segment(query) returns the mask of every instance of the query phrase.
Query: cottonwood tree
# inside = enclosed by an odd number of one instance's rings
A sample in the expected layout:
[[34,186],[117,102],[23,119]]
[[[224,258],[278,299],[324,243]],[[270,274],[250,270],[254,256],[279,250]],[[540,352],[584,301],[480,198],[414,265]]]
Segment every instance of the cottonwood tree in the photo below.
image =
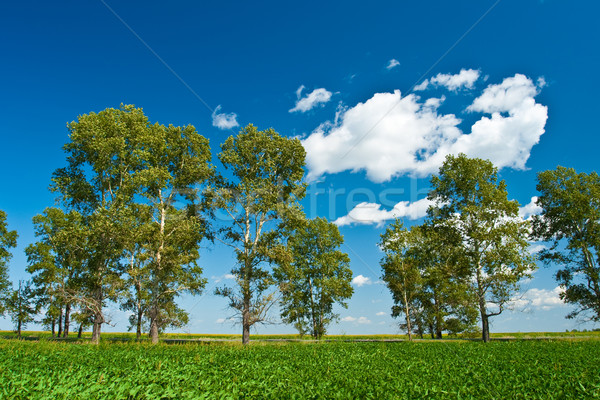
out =
[[149,261],[151,257],[148,246],[146,244],[146,238],[152,235],[152,208],[145,204],[134,204],[129,205],[125,220],[130,229],[130,233],[125,240],[123,257],[125,266],[124,286],[128,289],[124,291],[120,306],[123,311],[128,311],[132,313],[129,317],[129,330],[136,329],[136,339],[141,339],[142,333],[149,330],[142,327],[147,319],[147,313],[150,302],[150,294],[147,289],[147,285],[150,280],[150,270]]
[[391,291],[394,302],[392,309],[392,316],[396,317],[405,314],[405,326],[409,340],[412,340],[413,325],[419,305],[418,300],[424,289],[424,284],[418,264],[411,253],[418,241],[418,233],[406,229],[401,220],[395,219],[381,236],[379,245],[384,254],[381,264],[383,271],[382,279]]
[[314,339],[319,339],[325,334],[327,325],[339,317],[332,311],[335,303],[347,308],[346,300],[352,296],[353,290],[351,284],[352,272],[349,266],[350,258],[338,248],[343,244],[343,238],[337,226],[320,217],[305,222],[295,229],[287,241],[286,250],[290,252],[291,258],[285,258],[275,270],[274,275],[279,284],[282,296],[281,303],[281,317],[287,323],[293,323],[301,333],[310,332]]
[[489,318],[501,314],[510,302],[512,296],[519,288],[519,280],[530,276],[535,266],[528,250],[528,239],[529,224],[518,217],[519,202],[508,200],[505,181],[498,179],[498,171],[490,161],[475,158],[472,159],[463,154],[457,156],[449,155],[441,167],[437,176],[433,176],[431,180],[432,190],[427,198],[435,204],[428,211],[428,216],[434,223],[454,230],[460,239],[461,262],[468,273],[481,319],[483,342],[489,341]]
[[4,314],[6,310],[6,300],[11,294],[12,285],[9,279],[8,268],[8,264],[12,256],[11,251],[12,248],[16,247],[18,236],[16,230],[9,231],[6,219],[7,215],[4,211],[0,210],[0,315]]
[[39,241],[28,246],[25,251],[28,259],[27,271],[32,275],[32,281],[37,297],[39,308],[45,308],[45,317],[42,322],[51,328],[54,337],[55,331],[55,326],[58,322],[58,336],[67,337],[69,333],[71,310],[79,294],[80,284],[78,278],[82,271],[88,253],[86,246],[88,232],[83,216],[74,210],[66,214],[62,209],[52,207],[45,210],[43,214],[38,215],[33,218],[35,234]]
[[536,204],[542,208],[542,214],[534,217],[534,237],[540,240],[551,242],[551,248],[541,251],[540,258],[546,263],[555,263],[562,266],[556,274],[556,279],[564,291],[559,295],[566,303],[576,306],[575,310],[568,314],[567,318],[583,317],[595,321],[600,321],[600,268],[599,264],[600,248],[600,178],[596,172],[587,173],[577,173],[574,169],[559,166],[555,169],[538,173],[537,189],[540,193]]
[[411,232],[414,238],[412,245],[407,254],[419,268],[422,280],[422,292],[417,296],[420,310],[418,316],[421,324],[426,326],[433,338],[441,339],[443,330],[453,334],[465,331],[471,330],[477,318],[477,310],[473,306],[468,274],[459,262],[460,250],[458,243],[459,239],[452,230],[426,223],[411,227]]
[[87,253],[80,278],[82,288],[77,299],[93,314],[93,329],[92,342],[99,343],[102,324],[107,323],[103,309],[107,300],[117,300],[122,286],[121,275],[123,271],[120,262],[123,251],[123,239],[128,233],[127,228],[122,223],[123,212],[131,201],[136,191],[133,173],[139,168],[138,151],[140,139],[147,132],[148,122],[141,109],[128,105],[117,109],[109,108],[99,112],[80,115],[77,120],[68,124],[70,141],[63,147],[67,155],[68,166],[54,171],[51,189],[59,194],[65,206],[83,213],[88,230]]
[[148,206],[147,212],[137,211],[139,215],[151,215],[140,228],[144,233],[143,238],[146,268],[141,270],[146,278],[139,287],[138,296],[144,290],[147,303],[147,315],[150,321],[150,335],[152,343],[158,343],[158,331],[168,325],[178,326],[187,321],[187,314],[174,304],[176,297],[185,292],[198,295],[207,282],[201,277],[202,269],[198,264],[200,243],[207,231],[207,224],[200,214],[200,205],[196,201],[198,197],[198,187],[206,184],[213,174],[213,168],[209,163],[211,154],[208,140],[196,132],[194,126],[178,127],[155,124],[149,126],[141,140],[141,145],[138,151],[142,167],[135,175],[136,186],[140,187],[140,195]]
[[301,181],[304,175],[305,151],[299,140],[283,137],[272,129],[260,131],[252,125],[248,125],[236,136],[231,136],[222,144],[219,158],[225,169],[225,175],[217,180],[212,195],[216,207],[222,210],[228,217],[221,231],[221,241],[232,248],[235,254],[237,263],[231,272],[236,278],[237,288],[224,287],[216,289],[216,294],[229,298],[229,305],[240,317],[242,328],[242,343],[248,344],[251,325],[266,321],[266,315],[276,299],[273,293],[266,292],[275,283],[268,265],[274,261],[273,249],[281,236],[282,225],[291,225],[302,216],[297,202],[305,195],[305,186]]
[[31,283],[20,280],[18,283],[18,288],[14,290],[8,298],[6,304],[8,312],[13,322],[18,337],[20,338],[23,330],[29,323],[34,322],[34,316],[37,314],[38,310],[35,304],[35,292],[32,290]]

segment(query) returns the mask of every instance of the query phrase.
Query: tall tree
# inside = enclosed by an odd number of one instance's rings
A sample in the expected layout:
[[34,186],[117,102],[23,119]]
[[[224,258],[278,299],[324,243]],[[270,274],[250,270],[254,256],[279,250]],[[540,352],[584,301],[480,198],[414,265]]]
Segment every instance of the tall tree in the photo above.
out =
[[58,332],[65,337],[69,335],[71,310],[79,295],[79,284],[78,279],[87,256],[86,245],[88,232],[83,216],[73,209],[69,214],[58,208],[51,207],[46,209],[43,214],[38,215],[33,218],[35,233],[39,241],[29,245],[25,250],[28,260],[27,271],[33,275],[32,280],[38,298],[38,307],[46,308],[44,323],[51,326],[53,331],[57,320],[59,323]]
[[315,339],[320,339],[326,332],[327,325],[339,317],[332,311],[335,303],[347,308],[346,300],[352,296],[353,290],[351,284],[352,272],[349,266],[350,258],[338,248],[343,244],[343,238],[336,226],[321,217],[307,221],[296,229],[287,242],[287,249],[291,254],[291,260],[282,263],[275,269],[274,273],[282,294],[282,319],[288,323],[294,323],[301,333],[309,331]]
[[7,301],[7,308],[13,322],[18,337],[20,338],[23,330],[30,323],[34,321],[34,317],[38,310],[35,304],[35,292],[32,290],[30,282],[24,282],[20,280],[18,283],[18,288],[12,292]]
[[566,316],[567,318],[584,317],[596,322],[600,319],[600,178],[597,173],[577,173],[574,169],[559,166],[555,169],[538,173],[537,189],[540,193],[536,204],[542,208],[542,215],[534,217],[534,237],[551,243],[551,248],[541,251],[540,258],[547,263],[556,263],[562,266],[556,274],[556,279],[564,290],[560,296],[567,303],[576,306],[575,310]]
[[122,287],[120,279],[122,272],[120,261],[123,251],[123,237],[127,235],[127,229],[122,223],[123,213],[136,192],[132,174],[139,168],[138,151],[140,139],[147,132],[148,122],[141,109],[128,105],[117,109],[109,108],[99,112],[80,115],[77,120],[68,124],[71,140],[64,146],[68,163],[67,167],[58,169],[53,175],[51,188],[60,195],[65,205],[82,213],[89,231],[87,244],[88,251],[81,277],[82,289],[79,299],[93,314],[93,343],[99,343],[102,324],[107,323],[103,310],[105,303],[108,299],[117,300],[118,290]]
[[147,240],[152,234],[152,208],[146,204],[133,204],[129,205],[126,220],[131,232],[126,238],[123,257],[126,265],[124,284],[127,289],[124,293],[120,309],[133,313],[129,317],[129,330],[136,329],[136,339],[141,339],[142,333],[149,330],[143,328],[144,321],[147,320],[148,308],[150,301],[150,294],[147,288],[150,278],[150,268],[149,261],[151,257]]
[[379,245],[384,254],[381,264],[383,271],[382,279],[391,291],[394,302],[391,315],[395,317],[405,314],[405,326],[409,340],[412,340],[413,322],[417,316],[419,295],[424,291],[423,278],[417,262],[411,253],[418,241],[418,231],[411,231],[405,228],[401,220],[396,219],[381,236]]
[[420,305],[420,317],[429,330],[432,338],[441,339],[443,331],[456,333],[471,329],[476,320],[477,312],[472,306],[468,273],[458,261],[460,256],[459,239],[453,231],[428,223],[411,227],[411,232],[414,238],[412,242],[413,246],[409,250],[407,254],[419,268],[422,279],[422,291],[417,298]]
[[305,186],[301,181],[304,174],[305,152],[299,140],[283,137],[272,129],[260,131],[252,125],[248,125],[236,136],[231,136],[222,144],[219,158],[228,175],[218,179],[213,193],[215,205],[226,212],[229,217],[227,223],[221,230],[223,242],[232,248],[236,256],[237,264],[231,272],[236,278],[238,290],[226,287],[217,289],[216,293],[229,299],[229,305],[240,317],[242,328],[242,340],[244,344],[249,343],[250,326],[265,320],[265,314],[273,303],[273,294],[264,294],[274,282],[270,271],[264,264],[273,262],[273,254],[272,250],[281,234],[281,224],[290,224],[301,215],[297,201],[305,195]]
[[529,253],[527,240],[529,228],[529,224],[518,217],[518,202],[508,200],[505,181],[498,179],[498,171],[490,161],[479,159],[471,159],[463,154],[456,156],[449,155],[440,169],[439,174],[431,178],[432,190],[428,197],[434,204],[428,211],[429,217],[435,223],[454,230],[460,239],[461,257],[473,285],[473,290],[479,311],[482,327],[482,338],[484,342],[489,341],[489,318],[500,314],[511,300],[511,296],[518,290],[520,279],[530,276],[535,266]]
[[7,215],[4,211],[0,210],[0,315],[4,314],[6,310],[6,302],[11,293],[11,285],[8,272],[8,264],[12,256],[10,249],[16,247],[18,235],[16,231],[9,231],[6,219]]
[[198,188],[207,183],[214,173],[210,162],[211,154],[208,140],[196,132],[194,126],[178,127],[155,124],[148,127],[146,134],[142,139],[139,151],[142,167],[135,175],[135,181],[140,188],[140,194],[149,206],[148,226],[143,230],[148,234],[144,239],[147,253],[148,279],[145,285],[148,296],[147,314],[150,321],[150,335],[153,343],[157,343],[159,329],[170,324],[178,324],[175,317],[184,315],[184,311],[176,307],[172,304],[177,296],[185,291],[197,295],[205,285],[207,281],[201,277],[202,269],[197,263],[200,244],[207,232],[207,224],[201,215],[201,206],[198,202]]

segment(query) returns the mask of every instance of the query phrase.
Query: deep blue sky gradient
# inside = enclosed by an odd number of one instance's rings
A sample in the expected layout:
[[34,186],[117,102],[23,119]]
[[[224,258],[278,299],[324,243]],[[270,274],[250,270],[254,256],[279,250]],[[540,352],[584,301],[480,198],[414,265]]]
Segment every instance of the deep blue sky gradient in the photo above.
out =
[[[23,249],[34,240],[31,218],[53,204],[54,196],[47,190],[52,172],[66,163],[61,147],[68,139],[65,124],[86,113],[125,103],[142,107],[151,121],[177,125],[192,124],[211,141],[214,155],[230,132],[212,127],[211,110],[221,104],[223,112],[235,112],[241,125],[252,123],[260,128],[272,127],[286,136],[307,135],[322,122],[333,119],[338,103],[351,107],[372,97],[374,93],[401,90],[404,95],[434,65],[425,78],[441,73],[456,73],[462,68],[478,68],[491,84],[518,73],[548,81],[535,100],[548,107],[549,116],[541,142],[532,148],[526,171],[501,170],[512,197],[525,204],[535,195],[535,173],[561,165],[588,172],[596,169],[598,148],[597,101],[600,85],[596,75],[600,68],[598,3],[589,1],[537,0],[502,0],[438,63],[434,64],[496,1],[480,1],[298,2],[210,2],[106,1],[116,14],[199,95],[199,99],[100,1],[67,1],[50,3],[38,1],[2,2],[0,12],[0,132],[2,140],[0,209],[7,211],[10,228],[19,230],[20,240],[11,265],[11,279],[26,279]],[[229,273],[233,261],[227,249],[209,245],[200,258],[210,282],[205,297],[184,299],[183,305],[191,312],[191,332],[236,332],[240,329],[215,321],[229,316],[225,301],[212,295],[216,277]],[[330,330],[334,333],[396,333],[396,322],[389,317],[391,298],[383,284],[358,287],[348,310],[340,310],[340,316],[365,317],[371,324],[341,322]],[[355,276],[361,274],[377,282],[380,274],[377,242],[383,229],[374,225],[342,227]],[[575,322],[563,319],[569,308],[557,307],[528,313],[508,313],[496,319],[493,330],[561,330],[579,327]],[[377,194],[390,187],[405,190],[396,200],[417,200],[409,178],[397,178],[379,185],[368,181],[363,172],[326,176],[318,187],[347,192],[360,187]],[[346,214],[352,206],[368,198],[338,196],[332,204],[327,193],[318,197],[316,210],[305,200],[308,213],[334,219]],[[334,93],[331,102],[306,113],[289,113],[296,100],[295,90],[302,84],[309,90],[322,87]],[[552,268],[541,268],[528,286],[543,289],[553,289]],[[457,113],[453,101],[465,108],[472,96],[445,103],[440,110]],[[126,317],[114,307],[114,330],[126,330]],[[262,332],[293,332],[292,328],[279,325],[260,328]],[[402,64],[389,71],[385,67],[392,57]],[[427,188],[427,178],[414,182],[420,189]],[[461,114],[465,131],[472,116]],[[0,320],[0,328],[9,329],[10,322]]]

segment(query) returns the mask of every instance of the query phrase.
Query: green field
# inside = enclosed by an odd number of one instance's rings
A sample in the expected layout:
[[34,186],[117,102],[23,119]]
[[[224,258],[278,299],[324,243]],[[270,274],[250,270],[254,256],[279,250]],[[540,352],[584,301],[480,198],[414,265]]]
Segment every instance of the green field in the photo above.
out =
[[600,342],[596,340],[567,340],[494,342],[488,343],[461,341],[434,342],[354,343],[339,342],[319,343],[257,343],[244,347],[236,343],[208,343],[180,345],[133,343],[103,343],[98,346],[82,343],[66,343],[43,341],[0,340],[0,399],[38,398],[54,399],[79,398],[135,399],[262,398],[340,398],[413,399],[417,398],[478,399],[567,399],[600,398]]
[[[573,339],[580,338],[600,340],[600,330],[593,331],[555,332],[526,332],[490,333],[492,340],[515,339]],[[241,334],[208,334],[186,333],[163,333],[159,338],[166,340],[173,339],[200,340],[241,341]],[[407,340],[407,335],[382,334],[378,335],[327,335],[322,338],[326,341],[351,341],[372,340],[376,341],[395,340]],[[251,341],[269,341],[273,340],[292,341],[313,341],[310,335],[301,336],[297,334],[251,334]],[[102,340],[109,341],[128,341],[136,339],[135,333],[127,332],[112,333],[105,331],[102,335]],[[47,331],[24,331],[22,335],[24,339],[52,339],[51,333]],[[445,339],[453,340],[468,339],[480,339],[480,333],[475,333],[467,336],[460,336],[451,337],[444,335]],[[0,331],[0,339],[17,339],[14,331]],[[83,332],[82,341],[90,340],[92,332]],[[67,341],[77,341],[77,333],[71,332]],[[141,341],[149,341],[148,335],[143,335]],[[423,340],[431,340],[426,335]]]

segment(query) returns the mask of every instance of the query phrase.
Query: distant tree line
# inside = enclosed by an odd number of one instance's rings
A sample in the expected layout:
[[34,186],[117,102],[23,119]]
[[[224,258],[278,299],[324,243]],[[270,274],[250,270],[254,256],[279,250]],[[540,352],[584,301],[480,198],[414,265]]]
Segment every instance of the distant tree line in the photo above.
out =
[[[131,313],[129,324],[139,339],[145,331],[156,344],[161,330],[185,326],[189,314],[176,303],[183,293],[200,294],[207,286],[199,262],[201,243],[218,241],[231,248],[237,263],[231,271],[237,284],[217,288],[214,293],[227,299],[242,328],[242,343],[248,343],[252,325],[269,321],[270,309],[279,304],[282,320],[295,326],[299,332],[321,338],[338,317],[333,310],[335,304],[345,307],[353,293],[349,256],[339,250],[344,241],[337,227],[323,218],[307,219],[300,204],[305,194],[304,172],[305,152],[299,140],[284,137],[271,129],[260,131],[251,124],[224,142],[218,155],[223,170],[214,167],[209,142],[190,125],[179,127],[150,123],[140,108],[126,105],[82,115],[68,125],[69,141],[64,147],[68,164],[53,173],[50,189],[57,195],[57,205],[32,218],[37,241],[26,248],[30,280],[13,289],[8,276],[8,265],[18,234],[7,229],[6,214],[0,210],[0,314],[10,314],[18,334],[43,310],[41,323],[56,336],[68,337],[74,321],[79,333],[92,326],[92,342],[99,343],[103,325],[109,322],[104,310],[109,301]],[[498,179],[497,170],[489,161],[449,155],[437,175],[432,178],[431,205],[425,223],[407,229],[396,219],[381,237],[383,279],[394,297],[393,316],[404,316],[402,325],[410,335],[441,337],[443,332],[454,334],[476,330],[480,321],[483,341],[489,340],[489,318],[502,313],[519,287],[519,282],[535,269],[534,259],[528,252],[528,240],[543,240],[552,244],[539,255],[542,261],[562,265],[556,277],[564,291],[561,299],[577,307],[569,317],[584,316],[598,322],[600,312],[598,249],[600,242],[600,182],[596,173],[585,175],[563,167],[538,174],[538,201],[542,214],[524,222],[518,215],[518,203],[507,199],[506,184]],[[216,212],[227,215],[226,219],[216,218]]]

